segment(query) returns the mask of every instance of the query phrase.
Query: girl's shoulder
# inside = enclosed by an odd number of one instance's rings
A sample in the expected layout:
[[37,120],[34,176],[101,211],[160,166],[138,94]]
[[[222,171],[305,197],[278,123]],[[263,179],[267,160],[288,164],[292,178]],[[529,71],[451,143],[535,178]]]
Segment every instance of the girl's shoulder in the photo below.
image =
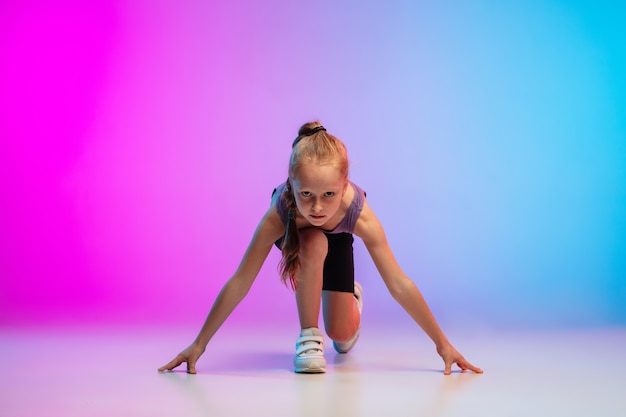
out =
[[347,193],[346,191],[346,196],[348,201],[349,211],[355,211],[354,215],[359,216],[362,209],[366,201],[366,192],[359,186],[355,183],[349,180],[349,188]]
[[384,235],[384,232],[381,224],[374,212],[365,200],[357,220],[356,221],[354,229],[354,234],[361,238],[365,242],[373,240],[377,240]]
[[362,204],[365,200],[366,196],[366,192],[357,184],[350,180],[348,180],[349,186],[354,192],[352,199],[356,202],[360,204]]
[[285,192],[286,186],[286,182],[279,185],[273,190],[272,197],[272,204],[279,217],[284,224],[286,224],[288,219],[288,209],[285,203],[283,196]]

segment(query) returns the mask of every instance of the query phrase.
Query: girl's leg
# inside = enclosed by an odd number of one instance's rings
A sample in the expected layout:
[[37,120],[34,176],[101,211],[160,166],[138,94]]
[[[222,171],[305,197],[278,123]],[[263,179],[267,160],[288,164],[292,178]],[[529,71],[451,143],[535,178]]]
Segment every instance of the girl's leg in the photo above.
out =
[[353,236],[348,233],[328,235],[328,252],[324,267],[323,289],[322,293],[324,321],[327,334],[334,342],[335,349],[339,352],[344,353],[351,349],[358,337],[360,326],[360,303],[356,300],[355,292],[360,298],[361,294],[361,287],[354,282]]
[[328,241],[324,233],[315,229],[305,229],[299,231],[300,235],[300,252],[299,257],[301,264],[300,269],[296,276],[297,289],[296,290],[296,299],[299,317],[300,325],[302,329],[314,327],[318,327],[321,299],[323,279],[323,269],[324,263],[328,250]]
[[317,229],[300,230],[300,251],[299,255],[301,266],[296,276],[296,299],[301,329],[300,335],[296,341],[296,354],[294,360],[295,373],[321,373],[325,372],[326,361],[324,357],[324,339],[318,327],[323,279],[323,267],[328,248],[328,242],[326,236]]
[[326,332],[331,339],[338,343],[344,343],[350,341],[355,335],[360,328],[360,322],[361,314],[359,310],[358,304],[353,293],[324,290],[322,294],[323,300],[323,311],[325,328]]

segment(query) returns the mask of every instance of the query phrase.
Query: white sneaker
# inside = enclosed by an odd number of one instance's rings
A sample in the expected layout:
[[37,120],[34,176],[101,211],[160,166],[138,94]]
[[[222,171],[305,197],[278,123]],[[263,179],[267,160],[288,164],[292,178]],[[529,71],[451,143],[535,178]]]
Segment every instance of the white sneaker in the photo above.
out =
[[[357,341],[360,335],[360,325],[359,327],[351,339],[346,342],[337,342],[333,341],[333,346],[337,352],[342,354],[347,353],[353,348]],[[362,293],[362,286],[357,282],[355,282],[354,287],[354,296],[357,302],[358,309],[361,314],[363,306]]]
[[324,355],[324,339],[319,329],[315,327],[302,329],[300,336],[296,341],[296,354],[294,360],[295,373],[325,373],[326,361]]

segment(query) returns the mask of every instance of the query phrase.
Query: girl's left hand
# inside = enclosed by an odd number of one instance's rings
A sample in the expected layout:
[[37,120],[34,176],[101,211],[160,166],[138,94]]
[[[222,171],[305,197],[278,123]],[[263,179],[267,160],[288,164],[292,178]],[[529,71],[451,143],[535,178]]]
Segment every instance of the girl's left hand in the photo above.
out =
[[470,370],[474,372],[479,374],[483,373],[483,370],[470,364],[451,344],[447,343],[441,347],[437,347],[437,352],[442,358],[445,364],[444,375],[451,375],[451,370],[452,364],[456,364],[462,371]]

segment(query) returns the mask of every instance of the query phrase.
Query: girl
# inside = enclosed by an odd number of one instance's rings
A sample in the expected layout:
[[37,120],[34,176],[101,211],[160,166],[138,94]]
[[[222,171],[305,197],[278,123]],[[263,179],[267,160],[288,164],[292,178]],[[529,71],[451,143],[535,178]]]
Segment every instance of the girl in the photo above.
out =
[[397,263],[388,245],[383,228],[366,201],[364,191],[348,179],[348,159],[345,145],[317,122],[302,125],[292,146],[288,180],[274,191],[271,206],[261,220],[236,272],[223,287],[195,341],[158,371],[172,370],[186,361],[188,373],[195,374],[197,361],[218,329],[247,293],[274,244],[282,250],[280,269],[282,282],[290,285],[295,292],[301,332],[296,341],[295,373],[325,373],[324,339],[318,327],[318,319],[322,303],[325,329],[338,353],[347,353],[359,338],[362,303],[362,288],[354,279],[353,250],[353,233],[362,239],[390,293],[394,298],[435,343],[437,351],[444,361],[444,375],[450,375],[452,363],[463,369],[482,374],[482,370],[470,364],[450,343],[440,328],[417,287],[403,272]]

